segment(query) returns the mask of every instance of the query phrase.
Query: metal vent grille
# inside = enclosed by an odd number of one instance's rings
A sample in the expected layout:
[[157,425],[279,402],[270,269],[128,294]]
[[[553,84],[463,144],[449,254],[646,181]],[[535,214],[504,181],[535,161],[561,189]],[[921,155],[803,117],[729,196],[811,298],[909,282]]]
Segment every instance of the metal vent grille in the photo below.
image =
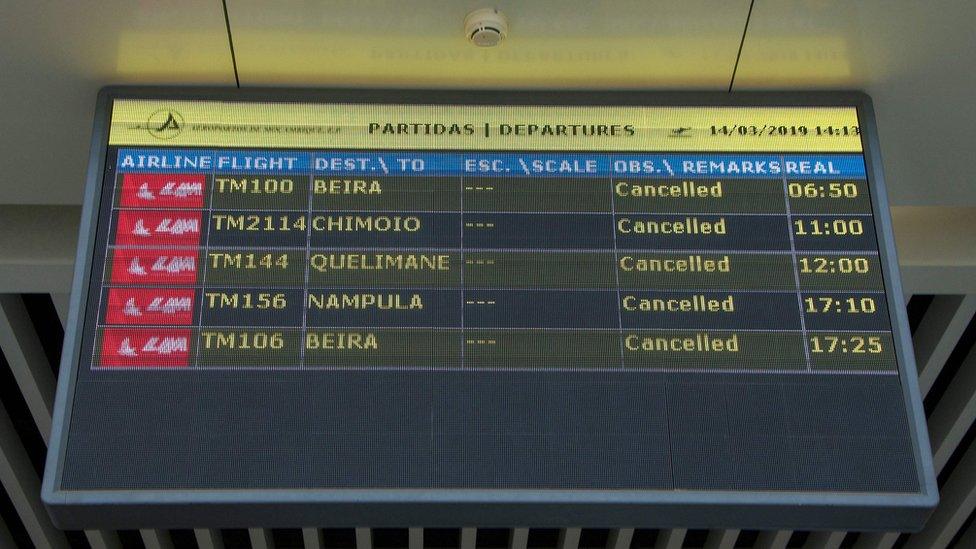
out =
[[908,307],[942,500],[923,531],[915,534],[838,532],[664,530],[571,528],[565,529],[336,529],[164,530],[63,532],[53,527],[39,499],[40,478],[43,471],[67,302],[65,294],[0,293],[0,482],[0,547],[155,548],[175,547],[226,548],[264,548],[389,549],[452,548],[575,549],[579,548],[636,549],[722,548],[751,547],[767,549],[852,547],[858,549],[976,547],[976,397],[976,294],[920,294],[910,297]]

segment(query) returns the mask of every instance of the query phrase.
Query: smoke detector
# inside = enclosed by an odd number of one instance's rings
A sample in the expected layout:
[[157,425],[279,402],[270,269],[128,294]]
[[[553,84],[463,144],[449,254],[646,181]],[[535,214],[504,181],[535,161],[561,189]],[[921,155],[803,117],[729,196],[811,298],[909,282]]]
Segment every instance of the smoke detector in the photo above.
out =
[[504,14],[495,8],[483,8],[471,12],[465,18],[464,22],[465,34],[470,42],[479,47],[490,47],[495,46],[505,39],[508,32],[508,21]]

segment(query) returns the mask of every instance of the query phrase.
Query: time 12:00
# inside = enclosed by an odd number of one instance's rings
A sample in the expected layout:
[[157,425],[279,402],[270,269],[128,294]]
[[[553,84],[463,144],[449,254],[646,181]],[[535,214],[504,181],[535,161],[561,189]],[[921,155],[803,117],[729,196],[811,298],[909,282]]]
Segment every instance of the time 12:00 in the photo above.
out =
[[867,274],[870,270],[870,263],[868,259],[863,257],[842,257],[831,258],[816,256],[811,257],[798,257],[797,259],[800,273],[807,274],[813,273],[824,274],[831,273],[854,274]]

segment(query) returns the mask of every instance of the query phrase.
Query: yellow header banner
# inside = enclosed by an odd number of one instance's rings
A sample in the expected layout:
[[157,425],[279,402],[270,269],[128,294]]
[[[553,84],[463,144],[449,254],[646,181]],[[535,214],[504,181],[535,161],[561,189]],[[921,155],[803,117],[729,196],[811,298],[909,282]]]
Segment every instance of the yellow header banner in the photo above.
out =
[[513,150],[670,152],[675,151],[733,152],[861,152],[862,145],[855,107],[686,107],[346,104],[120,99],[114,101],[109,139],[111,145],[138,146],[185,146],[397,150]]

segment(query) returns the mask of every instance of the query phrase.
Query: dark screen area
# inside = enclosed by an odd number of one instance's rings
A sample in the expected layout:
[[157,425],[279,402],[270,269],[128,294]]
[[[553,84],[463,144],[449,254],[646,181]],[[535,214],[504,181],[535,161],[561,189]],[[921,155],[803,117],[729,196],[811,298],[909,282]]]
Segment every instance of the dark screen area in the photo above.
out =
[[196,383],[152,380],[138,383],[105,383],[76,397],[76,420],[63,482],[74,489],[272,488],[334,487],[419,488],[423,487],[854,491],[914,492],[918,489],[897,378],[875,375],[870,382],[852,377],[803,379],[750,375],[619,374],[612,378],[596,373],[480,372],[410,372],[377,374],[368,372],[252,374],[214,372],[191,374]]

